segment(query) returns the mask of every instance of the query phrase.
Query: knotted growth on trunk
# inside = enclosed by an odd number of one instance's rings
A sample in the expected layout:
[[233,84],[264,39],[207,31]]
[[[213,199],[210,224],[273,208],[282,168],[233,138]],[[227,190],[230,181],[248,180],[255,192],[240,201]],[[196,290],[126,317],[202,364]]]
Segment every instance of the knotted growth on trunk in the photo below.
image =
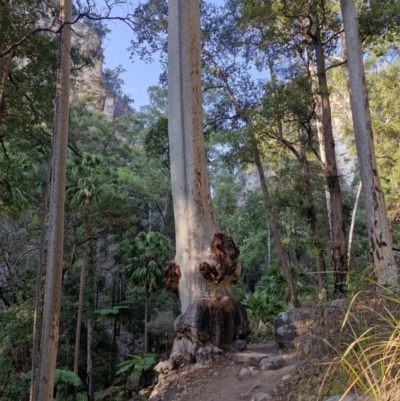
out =
[[200,264],[199,269],[204,279],[211,281],[217,284],[224,280],[226,276],[232,276],[232,283],[236,282],[241,270],[240,264],[238,259],[240,254],[239,250],[236,246],[232,238],[221,233],[222,232],[218,232],[213,235],[212,241],[210,246],[211,252],[210,258]]

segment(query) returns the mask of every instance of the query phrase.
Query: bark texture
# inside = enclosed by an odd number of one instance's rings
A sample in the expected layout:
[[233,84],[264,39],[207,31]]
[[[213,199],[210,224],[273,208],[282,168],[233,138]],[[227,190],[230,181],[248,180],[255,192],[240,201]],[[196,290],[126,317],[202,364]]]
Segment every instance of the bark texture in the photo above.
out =
[[[230,293],[230,287],[240,274],[241,268],[237,260],[238,252],[232,240],[222,235],[219,231],[213,209],[206,166],[203,131],[202,110],[200,51],[200,25],[198,0],[169,0],[168,79],[168,95],[169,133],[172,190],[176,233],[176,255],[174,261],[167,267],[165,279],[170,288],[179,294],[182,314],[177,320],[177,338],[174,345],[174,351],[195,358],[196,351],[204,341],[217,345],[229,345],[239,332],[248,332],[238,327],[249,325],[246,315],[240,304]],[[207,327],[206,319],[215,322]]]
[[179,283],[179,295],[181,303],[182,312],[185,312],[191,302],[201,294],[205,295],[214,290],[218,292],[217,286],[204,280],[197,268],[209,254],[211,240],[214,233],[219,231],[213,210],[206,167],[202,119],[202,101],[200,76],[201,72],[200,61],[200,28],[198,4],[198,0],[169,0],[169,57],[168,86],[169,139],[170,145],[171,175],[176,235],[176,252],[175,263],[181,268],[181,279]]
[[204,344],[210,343],[224,350],[228,350],[234,339],[244,339],[250,334],[249,327],[249,322],[245,311],[243,307],[237,299],[231,295],[227,295],[220,297],[208,297],[191,304],[185,313],[181,314],[175,321],[175,330],[179,339],[183,338],[195,344],[201,343]]
[[313,38],[315,47],[317,67],[317,73],[321,99],[323,132],[324,138],[326,161],[324,165],[324,171],[330,196],[330,206],[332,238],[332,254],[334,269],[334,295],[344,294],[345,290],[345,276],[347,268],[346,259],[346,239],[344,225],[344,220],[340,184],[336,163],[335,144],[333,134],[330,100],[326,74],[325,59],[320,28],[318,27]]
[[[353,237],[357,212],[362,189],[362,182],[360,181],[358,188],[354,205],[352,214],[352,218],[349,233],[348,245],[347,256],[348,269],[350,270],[351,252]],[[348,280],[346,281],[349,281],[349,277],[348,275]]]
[[373,136],[368,99],[365,82],[365,76],[362,55],[362,50],[357,19],[357,15],[354,0],[340,0],[346,36],[345,37],[347,51],[350,94],[350,99],[357,152],[360,168],[364,202],[369,238],[370,251],[373,261],[376,275],[379,285],[388,286],[398,285],[398,275],[392,250],[392,239],[389,227],[384,196],[381,187],[377,167],[373,140]]
[[[44,307],[40,355],[39,364],[36,401],[53,401],[53,394],[59,331],[59,325],[63,260],[64,230],[64,214],[67,148],[68,140],[69,98],[70,80],[71,28],[66,24],[61,31],[59,50],[59,70],[57,83],[56,114],[53,147],[53,158],[49,214],[49,234]],[[60,17],[61,23],[71,21],[72,7],[71,0],[60,0]]]

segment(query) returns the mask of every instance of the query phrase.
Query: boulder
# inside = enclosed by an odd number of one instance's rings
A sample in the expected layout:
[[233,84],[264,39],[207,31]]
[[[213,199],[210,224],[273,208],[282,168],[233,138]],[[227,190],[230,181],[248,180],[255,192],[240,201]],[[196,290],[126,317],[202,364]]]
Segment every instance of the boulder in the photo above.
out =
[[259,353],[252,353],[248,352],[250,353],[240,353],[234,354],[233,359],[234,363],[244,363],[242,364],[248,363],[249,365],[258,366],[261,359],[268,357],[268,355],[267,354]]
[[271,356],[273,357],[269,357],[261,359],[259,363],[259,366],[261,370],[276,370],[282,368],[285,364],[285,360],[280,356]]
[[239,373],[239,377],[244,378],[250,377],[251,376],[251,372],[246,368],[242,368],[240,372]]
[[255,377],[259,375],[259,371],[257,370],[252,366],[253,367],[249,367],[248,370],[249,370],[252,377]]
[[238,350],[242,350],[246,349],[247,345],[247,342],[244,340],[239,340],[241,339],[234,341],[233,344],[232,343],[234,349]]
[[292,344],[295,350],[301,355],[306,356],[310,354],[316,341],[321,341],[321,339],[316,338],[310,334],[306,333],[300,336],[299,336],[293,340]]
[[291,308],[285,312],[289,315],[293,323],[296,327],[297,335],[300,336],[315,327],[316,323],[316,314],[315,310],[306,309],[302,308]]
[[262,392],[256,392],[251,399],[251,401],[259,401],[270,400],[274,398],[270,395],[266,393]]
[[286,311],[279,314],[276,318],[274,324],[274,330],[275,340],[281,348],[290,348],[294,346],[294,340],[298,337],[303,336],[318,327],[322,320],[333,322],[340,321],[348,306],[349,302],[346,298],[342,298],[322,303],[316,308],[314,310],[310,310],[302,308],[297,308],[293,307]]
[[288,348],[292,346],[293,342],[297,335],[297,329],[293,321],[288,312],[281,312],[276,318],[274,324],[274,331],[275,339],[280,347],[284,348]]

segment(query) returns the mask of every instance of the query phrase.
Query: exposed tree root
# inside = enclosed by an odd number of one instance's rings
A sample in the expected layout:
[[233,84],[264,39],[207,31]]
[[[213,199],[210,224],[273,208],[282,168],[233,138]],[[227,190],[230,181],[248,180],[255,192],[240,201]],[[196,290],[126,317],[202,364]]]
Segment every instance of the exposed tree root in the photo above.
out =
[[[177,317],[175,324],[176,338],[173,352],[180,352],[179,345],[182,339],[188,340],[198,348],[198,347],[209,343],[224,350],[228,350],[231,346],[232,342],[237,339],[245,339],[250,333],[249,321],[246,313],[240,302],[231,294],[220,297],[210,297],[200,299],[190,305],[186,312]],[[184,348],[188,348],[183,343]],[[182,352],[187,353],[187,349]]]

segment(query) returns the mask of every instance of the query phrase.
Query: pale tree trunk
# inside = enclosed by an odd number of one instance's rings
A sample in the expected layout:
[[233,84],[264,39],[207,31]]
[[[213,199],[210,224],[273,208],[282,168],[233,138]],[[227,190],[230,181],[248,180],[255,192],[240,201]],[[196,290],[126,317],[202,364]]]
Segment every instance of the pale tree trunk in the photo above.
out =
[[340,0],[345,33],[348,63],[350,94],[350,101],[353,119],[353,125],[362,183],[370,250],[378,283],[383,286],[398,285],[398,275],[392,249],[392,239],[389,227],[384,196],[381,187],[377,167],[373,140],[373,136],[368,99],[365,82],[365,77],[356,8],[354,0]]
[[332,230],[332,254],[334,269],[334,295],[337,296],[345,292],[345,273],[347,268],[346,259],[346,242],[340,184],[336,162],[335,145],[333,135],[329,90],[327,82],[326,73],[324,52],[322,42],[320,28],[318,28],[314,37],[317,67],[317,74],[318,78],[322,109],[322,119],[324,140],[326,157],[326,163],[324,167],[324,171],[330,195],[330,207]]
[[[235,338],[247,336],[249,331],[248,321],[244,309],[231,294],[230,287],[240,274],[241,268],[238,258],[239,252],[231,238],[224,236],[219,230],[213,209],[206,165],[203,132],[201,82],[199,0],[169,0],[168,79],[168,105],[172,192],[176,233],[176,256],[166,269],[166,283],[169,288],[178,292],[182,313],[175,322],[175,328],[177,335],[174,346],[175,351],[187,356],[195,356],[198,345],[208,342],[227,349]],[[211,317],[214,324],[209,324]]]
[[[318,95],[319,89],[318,78],[315,72],[309,46],[305,46],[305,50],[307,54],[307,63],[306,67],[308,75],[310,79],[312,88],[312,94],[315,106],[315,115],[317,134],[319,149],[319,153],[318,157],[323,169],[327,162],[325,148],[325,139],[323,133],[321,106],[321,102]],[[330,238],[332,239],[331,205],[330,199],[330,195],[328,186],[325,182],[324,189],[325,187],[325,194],[326,204],[328,215],[329,230]]]
[[[360,181],[357,192],[353,210],[352,214],[352,218],[349,232],[348,247],[347,254],[347,258],[348,270],[350,270],[351,252],[353,238],[356,216],[358,208],[359,201],[361,194],[362,186],[362,182]],[[349,274],[347,280],[348,282],[349,280]]]
[[[36,401],[52,401],[56,364],[59,329],[63,259],[64,231],[64,215],[65,193],[67,147],[68,141],[69,96],[70,80],[70,65],[71,31],[70,26],[66,25],[62,28],[59,49],[59,67],[57,83],[56,120],[56,129],[54,135],[53,159],[50,198],[49,215],[49,233],[44,308],[39,366],[37,381],[37,392]],[[71,21],[72,6],[71,0],[60,0],[60,22]]]

